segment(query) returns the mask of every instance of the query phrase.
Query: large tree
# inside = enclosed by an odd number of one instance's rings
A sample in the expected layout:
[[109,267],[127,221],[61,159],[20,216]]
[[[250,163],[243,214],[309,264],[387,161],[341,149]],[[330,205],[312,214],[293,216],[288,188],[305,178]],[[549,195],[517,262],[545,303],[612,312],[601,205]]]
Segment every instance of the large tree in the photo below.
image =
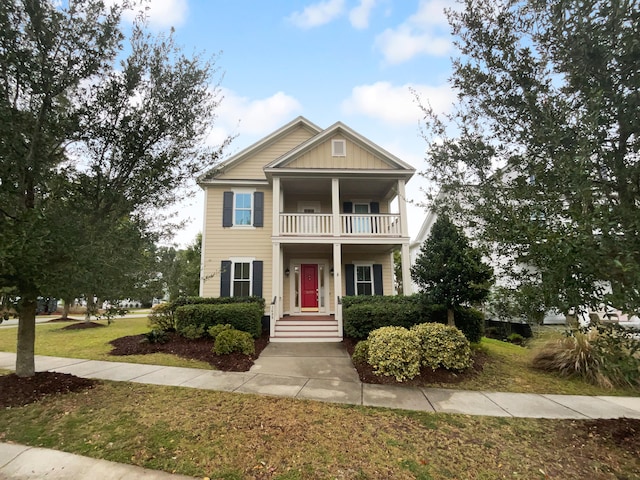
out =
[[447,308],[448,325],[455,326],[455,308],[480,302],[487,298],[493,277],[493,269],[483,261],[480,251],[469,244],[467,237],[446,215],[440,215],[432,227],[429,237],[424,241],[414,264],[411,269],[412,278],[419,287],[421,292],[427,296],[431,302],[443,305]]
[[175,46],[171,35],[154,38],[145,33],[143,22],[133,24],[130,43],[124,48],[119,6],[107,9],[100,0],[74,0],[65,8],[47,0],[8,0],[0,3],[0,242],[0,287],[9,288],[20,301],[16,373],[21,376],[34,375],[35,310],[37,297],[60,291],[60,280],[65,273],[83,281],[86,294],[101,296],[100,289],[127,278],[128,272],[119,269],[123,260],[140,251],[153,231],[156,212],[178,199],[180,188],[201,169],[215,161],[220,151],[202,147],[219,100],[214,65],[198,57],[188,58]]
[[453,63],[452,82],[459,99],[453,114],[440,118],[425,106],[425,136],[429,143],[425,175],[439,187],[440,198],[448,199],[450,215],[462,214],[502,259],[502,271],[530,290],[546,308],[592,305],[606,302],[629,311],[640,309],[640,110],[640,4],[633,0],[520,0],[465,0],[461,10],[448,12],[460,55]]

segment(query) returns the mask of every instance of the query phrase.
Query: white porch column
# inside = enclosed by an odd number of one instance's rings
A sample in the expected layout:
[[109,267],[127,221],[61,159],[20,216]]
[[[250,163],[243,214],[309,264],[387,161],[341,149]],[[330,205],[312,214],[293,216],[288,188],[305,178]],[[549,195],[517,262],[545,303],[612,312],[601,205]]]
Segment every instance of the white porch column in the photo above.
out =
[[275,321],[280,318],[282,291],[281,293],[282,280],[281,249],[279,243],[275,242],[272,245],[272,293],[271,298],[267,300],[272,303],[274,298],[276,299],[275,304],[270,304],[270,335],[271,337],[275,336]]
[[280,177],[273,177],[272,194],[272,235],[275,236],[280,236],[280,224],[281,196]]
[[401,234],[404,238],[409,236],[408,229],[408,221],[406,203],[405,180],[399,178],[398,183],[398,200],[399,210],[401,222]]
[[334,298],[335,308],[335,318],[338,323],[338,330],[341,336],[342,334],[343,323],[342,320],[342,307],[338,302],[338,298],[342,298],[342,285],[341,274],[342,268],[341,245],[340,243],[334,243],[333,248],[333,267],[334,271],[333,278]]
[[410,269],[411,264],[409,243],[403,243],[401,249],[401,263],[402,277],[403,295],[410,295],[413,293],[412,289],[412,285]]
[[[332,204],[333,226],[333,236],[340,236],[341,231],[340,212],[339,178],[332,178]],[[334,273],[335,271],[335,263],[334,265]]]

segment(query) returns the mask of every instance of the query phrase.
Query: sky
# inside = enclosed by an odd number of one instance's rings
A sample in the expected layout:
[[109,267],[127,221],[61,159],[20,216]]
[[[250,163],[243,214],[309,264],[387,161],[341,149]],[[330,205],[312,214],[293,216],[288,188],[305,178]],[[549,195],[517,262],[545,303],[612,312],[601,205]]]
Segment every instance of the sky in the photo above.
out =
[[[339,120],[420,171],[423,167],[426,142],[420,135],[421,111],[412,91],[417,92],[421,102],[430,104],[435,111],[443,113],[450,109],[456,96],[447,83],[451,73],[451,59],[455,52],[444,9],[455,5],[453,0],[165,0],[151,0],[148,12],[149,28],[159,33],[174,28],[176,42],[188,53],[200,53],[205,57],[215,55],[223,98],[209,140],[214,145],[229,135],[236,136],[223,158],[233,155],[301,115],[324,129]],[[191,243],[203,225],[203,192],[194,185],[195,197],[178,208],[188,225],[176,235],[175,241],[182,246]],[[414,238],[426,214],[422,207],[409,205],[409,233]],[[416,174],[407,186],[408,199],[420,202],[425,181]]]

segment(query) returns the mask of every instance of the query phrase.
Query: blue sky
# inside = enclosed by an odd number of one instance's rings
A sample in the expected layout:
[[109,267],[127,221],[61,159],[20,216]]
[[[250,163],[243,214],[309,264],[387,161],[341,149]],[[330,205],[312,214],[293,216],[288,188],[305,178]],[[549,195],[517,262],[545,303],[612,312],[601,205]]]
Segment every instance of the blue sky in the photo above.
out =
[[[418,92],[423,102],[428,101],[439,112],[449,111],[454,95],[447,83],[450,73],[450,59],[455,53],[443,9],[454,6],[453,0],[294,0],[290,1],[238,0],[151,0],[148,13],[150,29],[163,32],[174,26],[176,41],[188,52],[203,52],[207,55],[219,54],[215,63],[224,74],[220,85],[224,97],[209,141],[214,144],[230,134],[237,136],[226,155],[233,155],[301,114],[324,129],[339,120],[420,170],[422,166],[425,143],[419,134],[420,113],[410,89]],[[190,219],[188,226],[174,239],[181,245],[189,243],[202,228],[203,193],[197,191],[196,197],[180,208]],[[420,207],[410,207],[410,234],[415,237],[425,214]],[[416,175],[409,184],[407,194],[412,200],[420,200],[421,179]]]

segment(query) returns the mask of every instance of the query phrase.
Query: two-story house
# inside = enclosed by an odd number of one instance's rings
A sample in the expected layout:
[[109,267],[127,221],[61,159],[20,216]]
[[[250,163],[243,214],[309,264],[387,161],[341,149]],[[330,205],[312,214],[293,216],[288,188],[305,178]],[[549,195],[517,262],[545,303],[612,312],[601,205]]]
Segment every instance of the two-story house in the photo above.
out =
[[200,296],[262,296],[266,301],[271,341],[340,341],[342,337],[341,297],[345,295],[380,295],[393,293],[393,250],[401,250],[403,277],[410,278],[410,265],[405,186],[416,170],[340,122],[324,130],[301,116],[227,160],[198,179],[198,183],[205,190],[205,212],[203,236]]

